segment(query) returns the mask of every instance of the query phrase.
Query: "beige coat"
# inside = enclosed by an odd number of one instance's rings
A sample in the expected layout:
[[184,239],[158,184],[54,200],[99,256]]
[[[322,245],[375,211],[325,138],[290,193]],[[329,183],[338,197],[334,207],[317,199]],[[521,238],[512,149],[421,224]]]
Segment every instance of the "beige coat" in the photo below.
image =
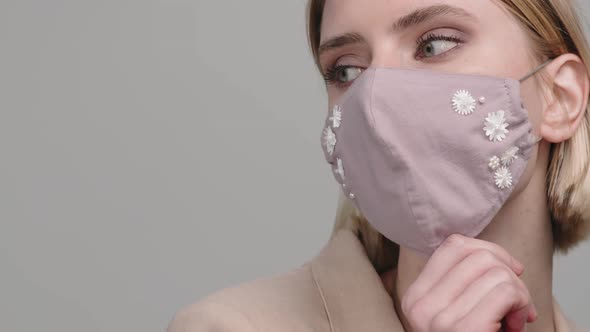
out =
[[[368,259],[361,243],[353,233],[343,229],[332,239],[315,259],[290,273],[246,284],[221,291],[180,312],[170,324],[167,332],[275,332],[279,331],[292,332],[388,332],[403,331],[391,298],[385,289],[379,276]],[[555,313],[556,331],[562,332],[576,331],[572,324],[568,322],[555,302]]]

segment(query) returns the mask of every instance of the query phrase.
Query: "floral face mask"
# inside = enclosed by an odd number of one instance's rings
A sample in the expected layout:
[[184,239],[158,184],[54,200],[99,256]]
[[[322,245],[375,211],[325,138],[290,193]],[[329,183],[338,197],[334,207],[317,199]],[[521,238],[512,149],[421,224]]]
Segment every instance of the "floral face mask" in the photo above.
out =
[[547,62],[520,80],[409,69],[381,68],[369,68],[358,78],[328,115],[322,135],[322,144],[326,159],[343,190],[373,227],[394,242],[427,255],[431,254],[449,235],[456,234],[475,237],[481,233],[508,199],[524,172],[533,148],[540,141],[532,133],[532,127],[520,96],[520,83],[533,75],[547,64]]

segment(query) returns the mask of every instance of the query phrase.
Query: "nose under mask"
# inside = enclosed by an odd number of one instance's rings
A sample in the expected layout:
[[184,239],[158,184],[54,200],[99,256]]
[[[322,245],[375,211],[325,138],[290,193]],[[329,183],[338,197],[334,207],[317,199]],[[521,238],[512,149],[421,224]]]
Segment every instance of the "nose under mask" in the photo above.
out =
[[325,156],[345,194],[375,229],[393,242],[427,255],[432,254],[448,236],[456,233],[475,238],[484,230],[509,198],[524,172],[534,147],[540,140],[532,134],[532,127],[520,96],[520,83],[532,76],[545,66],[546,62],[520,80],[477,75],[468,75],[412,69],[384,68],[370,68],[357,78],[337,105],[328,113],[321,139]]

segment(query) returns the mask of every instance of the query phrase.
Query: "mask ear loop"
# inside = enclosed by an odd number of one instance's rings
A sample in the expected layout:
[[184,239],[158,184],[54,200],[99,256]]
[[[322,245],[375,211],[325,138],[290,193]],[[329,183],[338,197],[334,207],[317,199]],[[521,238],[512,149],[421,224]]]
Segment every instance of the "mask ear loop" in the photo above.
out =
[[550,63],[554,60],[553,59],[549,59],[535,69],[531,72],[520,79],[519,80],[521,83],[525,81],[536,74]]
[[520,146],[518,147],[523,148],[527,146],[533,146],[537,145],[544,140],[543,139],[543,138],[536,135],[532,133],[529,133],[529,141],[528,145],[526,142],[523,146]]
[[[519,82],[521,83],[525,81],[536,74],[553,61],[553,59],[549,59],[543,63],[531,72],[520,79]],[[534,139],[533,143],[536,145],[540,143],[544,139],[541,137],[537,137],[536,135],[532,134],[531,135]]]

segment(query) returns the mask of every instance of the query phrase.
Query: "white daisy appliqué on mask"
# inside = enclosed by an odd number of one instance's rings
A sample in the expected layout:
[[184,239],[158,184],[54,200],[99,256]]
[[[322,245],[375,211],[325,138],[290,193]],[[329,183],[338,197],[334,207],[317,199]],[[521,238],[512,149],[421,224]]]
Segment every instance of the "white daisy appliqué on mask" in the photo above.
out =
[[336,167],[334,171],[337,175],[339,175],[342,181],[346,180],[345,179],[345,175],[344,170],[343,163],[342,159],[338,158]]
[[495,112],[489,113],[485,121],[484,131],[489,140],[495,142],[500,142],[504,140],[509,132],[507,129],[509,125],[506,121],[504,111]]
[[511,187],[513,183],[513,179],[512,175],[510,171],[507,167],[501,167],[496,171],[495,176],[495,182],[499,189],[507,189]]
[[324,131],[324,143],[328,153],[331,155],[334,153],[335,147],[337,143],[337,139],[335,134],[331,127],[327,127]]
[[459,90],[453,95],[452,102],[453,110],[457,113],[461,115],[468,115],[472,114],[475,110],[476,105],[476,101],[468,91],[464,90]]
[[340,106],[336,105],[333,107],[332,116],[328,119],[332,122],[332,126],[335,128],[339,128],[341,126],[342,118],[342,111]]
[[509,166],[517,159],[518,159],[517,153],[519,152],[519,148],[517,147],[513,147],[504,153],[501,159],[503,167],[504,166]]
[[493,156],[490,160],[488,165],[491,170],[496,171],[501,165],[501,161],[499,157],[495,156]]

